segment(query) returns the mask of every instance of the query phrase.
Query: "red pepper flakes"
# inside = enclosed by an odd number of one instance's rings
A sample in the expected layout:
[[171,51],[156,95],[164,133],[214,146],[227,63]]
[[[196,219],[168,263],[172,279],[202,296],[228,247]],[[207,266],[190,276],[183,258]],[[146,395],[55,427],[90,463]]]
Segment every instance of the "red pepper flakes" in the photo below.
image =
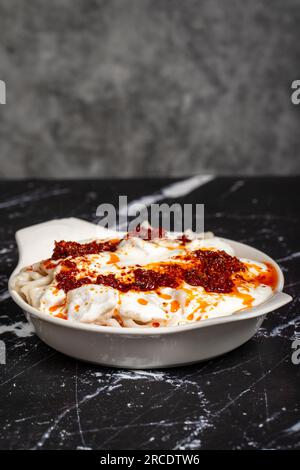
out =
[[51,259],[48,259],[44,261],[43,264],[46,270],[47,269],[55,269],[56,265]]
[[73,271],[78,270],[76,263],[70,260],[64,260],[61,264],[61,269],[65,271]]
[[98,242],[94,241],[87,243],[83,244],[75,242],[55,241],[55,247],[52,256],[52,260],[63,259],[69,257],[69,256],[74,257],[83,256],[91,254],[98,254],[105,251],[115,252],[120,242],[119,238],[103,242]]
[[184,234],[182,235],[176,239],[181,242],[182,245],[184,245],[191,242],[192,240],[189,238]]
[[84,284],[91,284],[92,282],[91,278],[85,277],[78,279],[76,277],[79,272],[78,267],[77,269],[76,263],[70,260],[64,260],[61,264],[61,271],[56,275],[57,287],[67,292],[82,286]]
[[57,287],[67,292],[74,289],[81,287],[83,285],[89,284],[93,284],[94,283],[91,279],[87,277],[82,277],[84,278],[77,279],[69,272],[62,272],[58,274],[57,274],[56,278],[57,282]]
[[[122,292],[135,291],[156,291],[163,287],[178,288],[184,282],[190,285],[203,287],[205,291],[217,293],[229,293],[233,292],[235,286],[234,281],[238,282],[243,279],[241,275],[246,269],[245,265],[235,257],[230,255],[223,251],[199,250],[185,256],[185,262],[167,263],[158,264],[154,269],[133,268],[130,274],[130,278],[124,279],[118,277],[114,274],[98,275],[96,280],[93,275],[91,279],[88,274],[81,278],[77,278],[81,273],[74,262],[70,260],[64,260],[61,264],[61,272],[56,275],[57,287],[67,292],[77,288],[85,284],[92,284],[109,286]],[[267,274],[259,278],[262,282],[273,287],[276,281],[275,269],[271,265]]]
[[156,228],[154,227],[150,227],[148,228],[142,227],[139,223],[136,227],[136,229],[130,232],[128,232],[127,237],[128,238],[136,237],[141,238],[148,241],[153,239],[156,238],[164,238],[166,234],[166,230],[161,227]]
[[201,286],[208,292],[225,293],[229,293],[233,290],[234,284],[231,278],[232,274],[243,271],[245,271],[245,266],[234,256],[232,256],[223,251],[197,250],[193,254],[199,262],[195,264],[195,266],[185,272],[184,277],[185,282],[194,286]]

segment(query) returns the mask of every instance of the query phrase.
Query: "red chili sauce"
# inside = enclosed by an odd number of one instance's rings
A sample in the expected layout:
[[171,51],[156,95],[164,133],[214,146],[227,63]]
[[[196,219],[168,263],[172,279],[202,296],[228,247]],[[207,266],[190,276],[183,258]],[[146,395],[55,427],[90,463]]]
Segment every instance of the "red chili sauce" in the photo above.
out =
[[[83,273],[79,271],[74,261],[63,258],[70,257],[77,257],[89,254],[98,254],[104,251],[115,252],[121,240],[110,240],[103,242],[90,242],[85,244],[64,241],[56,242],[52,259],[64,259],[61,263],[61,272],[56,275],[57,287],[67,292],[86,284],[94,284],[108,286],[123,292],[134,291],[154,291],[164,287],[179,288],[183,282],[193,286],[201,286],[208,292],[227,294],[233,292],[235,286],[240,282],[247,280],[242,276],[246,274],[246,266],[237,258],[223,251],[197,250],[177,259],[173,262],[155,263],[151,269],[144,269],[140,267],[133,268],[129,277],[123,278],[114,274],[108,274],[88,277],[90,273],[86,272],[80,277]],[[268,271],[257,276],[254,282],[269,285],[275,290],[278,281],[276,269],[268,263]]]

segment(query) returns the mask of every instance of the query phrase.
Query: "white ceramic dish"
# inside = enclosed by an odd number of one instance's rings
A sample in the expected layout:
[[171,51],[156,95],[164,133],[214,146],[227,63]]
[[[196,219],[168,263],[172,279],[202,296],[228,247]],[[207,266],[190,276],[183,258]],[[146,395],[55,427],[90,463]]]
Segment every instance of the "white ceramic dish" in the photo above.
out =
[[54,240],[63,239],[77,241],[92,238],[104,238],[115,233],[79,219],[71,218],[54,220],[26,228],[17,232],[16,236],[19,252],[19,263],[9,279],[9,291],[13,299],[23,310],[27,318],[33,325],[36,333],[42,341],[60,352],[78,359],[107,366],[136,369],[141,369],[177,366],[205,360],[221,355],[236,348],[252,338],[262,323],[266,315],[291,301],[292,297],[282,292],[284,281],[282,272],[277,264],[267,255],[249,246],[230,240],[226,240],[234,249],[237,256],[264,262],[271,262],[276,267],[278,274],[277,292],[262,305],[227,316],[205,320],[187,325],[161,328],[145,328],[141,329],[131,328],[118,328],[85,324],[66,321],[41,312],[27,304],[12,287],[12,278],[21,268],[34,262],[50,257]]

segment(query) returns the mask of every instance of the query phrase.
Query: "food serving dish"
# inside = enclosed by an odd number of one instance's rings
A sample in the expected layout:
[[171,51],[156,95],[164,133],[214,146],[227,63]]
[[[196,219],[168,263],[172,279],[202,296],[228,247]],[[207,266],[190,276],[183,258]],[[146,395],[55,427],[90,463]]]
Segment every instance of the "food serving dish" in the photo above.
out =
[[207,319],[184,325],[168,326],[161,328],[119,328],[74,322],[44,314],[27,303],[14,288],[13,279],[20,269],[50,256],[54,240],[66,239],[72,241],[107,238],[116,236],[116,232],[110,231],[94,224],[78,219],[71,218],[54,220],[23,229],[17,232],[16,236],[19,252],[19,263],[9,279],[9,291],[13,299],[23,310],[28,321],[32,323],[36,333],[46,344],[63,353],[82,360],[108,366],[136,369],[177,366],[210,359],[230,351],[248,341],[256,332],[262,323],[267,313],[275,310],[289,302],[292,298],[283,292],[284,280],[282,272],[276,262],[259,250],[235,241],[222,239],[234,249],[236,256],[272,264],[277,274],[277,286],[272,296],[259,305],[230,315]]

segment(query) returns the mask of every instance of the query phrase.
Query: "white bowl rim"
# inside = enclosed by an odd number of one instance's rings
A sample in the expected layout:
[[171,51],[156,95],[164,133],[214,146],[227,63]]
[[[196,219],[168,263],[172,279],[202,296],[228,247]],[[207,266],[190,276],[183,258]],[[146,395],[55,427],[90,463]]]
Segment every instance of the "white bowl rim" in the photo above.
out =
[[[17,273],[15,269],[10,277],[8,284],[8,289],[11,296],[17,305],[27,313],[39,320],[48,322],[58,326],[84,331],[91,331],[101,334],[112,334],[134,336],[147,335],[145,336],[161,335],[184,332],[190,330],[212,326],[259,317],[284,305],[292,300],[292,297],[282,292],[284,285],[284,276],[278,264],[270,257],[263,252],[249,245],[229,239],[218,237],[219,239],[229,243],[239,244],[242,247],[249,249],[255,250],[257,254],[262,256],[266,261],[271,263],[276,269],[278,276],[278,281],[277,288],[271,297],[261,304],[255,307],[244,309],[230,315],[222,316],[209,319],[203,319],[200,321],[182,325],[170,326],[157,328],[151,327],[143,327],[139,328],[129,327],[123,328],[104,326],[93,324],[74,322],[52,316],[47,313],[42,312],[26,303],[22,298],[12,287],[12,280]],[[276,305],[276,296],[279,296],[278,301],[278,305]],[[272,300],[272,308],[270,306]]]

